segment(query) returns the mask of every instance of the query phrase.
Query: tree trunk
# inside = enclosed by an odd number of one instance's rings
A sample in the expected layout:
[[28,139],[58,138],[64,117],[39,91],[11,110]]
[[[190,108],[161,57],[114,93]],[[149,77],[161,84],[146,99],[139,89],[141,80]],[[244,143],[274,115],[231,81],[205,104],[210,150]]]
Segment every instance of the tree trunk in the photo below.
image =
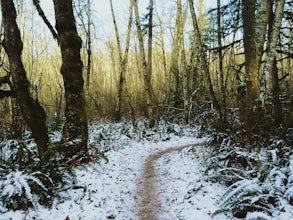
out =
[[259,100],[258,102],[259,96],[259,90],[258,67],[258,58],[256,29],[255,8],[256,0],[247,0],[242,2],[243,32],[244,47],[245,59],[246,85],[246,107],[245,116],[246,130],[248,137],[253,132],[257,131],[257,128],[260,121],[260,117]]
[[86,87],[88,92],[89,92],[90,78],[91,74],[92,60],[92,47],[91,30],[91,0],[87,0],[87,14],[86,12],[87,20],[87,25],[86,38],[86,42],[87,60],[86,78]]
[[222,115],[221,108],[215,94],[212,83],[210,75],[209,68],[205,53],[202,40],[201,38],[201,34],[199,30],[198,24],[194,8],[193,2],[192,0],[188,0],[191,14],[194,31],[197,44],[198,44],[199,50],[199,57],[200,61],[201,69],[206,77],[206,79],[208,83],[210,96],[214,105],[220,116],[221,119],[222,117]]
[[29,89],[30,84],[26,76],[26,72],[22,62],[21,57],[23,46],[21,39],[20,32],[16,22],[16,12],[13,0],[1,0],[2,17],[4,26],[4,44],[5,50],[8,55],[10,65],[10,69],[17,102],[24,119],[28,126],[32,130],[32,135],[37,145],[40,158],[42,158],[49,145],[49,140],[48,133],[46,125],[46,116],[44,110],[41,105],[30,96]]
[[176,108],[180,108],[182,105],[181,97],[180,92],[180,78],[179,67],[178,58],[180,53],[179,36],[180,15],[179,10],[178,9],[177,11],[176,18],[175,30],[174,31],[174,36],[172,44],[171,60],[170,69],[170,74],[174,76],[175,81],[174,100],[174,107]]
[[65,102],[66,100],[65,113],[66,121],[63,130],[63,140],[65,144],[65,148],[64,150],[67,157],[75,155],[87,154],[87,142],[88,136],[87,117],[85,105],[84,91],[83,90],[84,81],[82,77],[82,70],[83,66],[80,55],[81,44],[81,40],[77,33],[71,0],[54,0],[54,4],[56,24],[56,28],[58,32],[58,38],[61,50],[62,58],[62,62],[61,73],[63,77],[65,92]]
[[220,82],[221,100],[222,107],[221,105],[222,111],[222,119],[225,126],[226,120],[226,91],[224,77],[223,63],[222,46],[222,34],[221,15],[221,9],[220,11],[221,5],[221,1],[219,0],[217,0],[217,31],[218,49],[218,58],[219,66]]
[[280,90],[278,74],[276,60],[276,54],[277,44],[279,40],[282,21],[284,9],[285,0],[279,0],[277,1],[276,2],[276,6],[275,13],[271,13],[270,18],[270,22],[269,39],[267,49],[266,60],[265,58],[264,73],[265,79],[267,82],[270,74],[271,78],[272,88],[271,94],[272,92],[272,100],[274,107],[273,111],[275,123],[276,126],[280,125],[280,124],[282,120],[282,112],[281,103],[279,97]]
[[264,50],[265,39],[267,31],[267,28],[269,20],[269,16],[270,6],[273,2],[273,0],[261,0],[259,3],[259,5],[256,17],[256,32],[257,42],[258,62],[259,69],[260,67],[262,58]]
[[133,12],[132,14],[133,7],[133,3],[131,0],[129,10],[129,16],[127,34],[126,44],[124,56],[123,58],[122,54],[122,50],[120,40],[117,23],[116,21],[112,0],[110,0],[110,4],[113,22],[114,25],[116,38],[118,51],[119,56],[119,60],[120,66],[119,64],[120,71],[118,89],[117,96],[117,100],[115,112],[115,119],[116,121],[120,121],[122,116],[121,110],[122,106],[122,97],[123,89],[126,79],[125,79],[127,63],[128,63],[128,54],[130,42],[130,37],[132,22]]
[[[147,82],[150,88],[150,92],[152,105],[153,105],[156,103],[151,84],[152,73],[153,67],[152,63],[153,55],[153,14],[154,5],[153,4],[153,0],[150,0],[149,5],[149,12],[148,31],[148,53],[147,72]],[[155,118],[154,107],[150,107],[152,108],[152,116],[150,122],[150,127],[153,127],[155,123]]]
[[168,74],[167,72],[167,68],[166,53],[165,48],[164,31],[163,22],[157,10],[156,12],[156,16],[158,20],[160,29],[160,39],[162,51],[163,66],[165,77],[166,75],[166,79],[168,77],[167,74]]
[[[140,59],[142,64],[144,80],[146,93],[146,99],[148,116],[149,122],[150,127],[153,127],[155,123],[153,108],[152,103],[153,105],[153,99],[151,83],[151,77],[148,72],[148,66],[146,60],[145,52],[144,47],[143,37],[140,22],[139,12],[138,9],[137,0],[131,0],[134,1],[134,7],[137,30],[138,37],[139,41],[140,55]],[[151,25],[153,24],[148,24]]]
[[187,125],[189,122],[189,99],[188,72],[187,68],[185,51],[184,42],[184,32],[183,34],[184,29],[184,25],[182,9],[182,4],[181,0],[178,0],[177,3],[178,23],[177,31],[178,29],[178,40],[180,47],[181,65],[179,69],[180,75],[182,75],[183,81],[183,108],[184,120]]

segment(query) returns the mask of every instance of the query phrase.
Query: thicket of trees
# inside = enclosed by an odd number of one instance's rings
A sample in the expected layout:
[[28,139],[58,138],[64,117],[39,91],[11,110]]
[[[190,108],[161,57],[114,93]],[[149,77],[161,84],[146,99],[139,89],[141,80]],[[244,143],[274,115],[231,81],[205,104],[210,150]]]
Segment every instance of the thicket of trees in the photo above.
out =
[[[113,37],[108,39],[104,48],[97,48],[95,36],[95,21],[94,10],[99,11],[98,4],[91,0],[54,0],[55,24],[51,24],[38,1],[25,1],[1,0],[2,17],[1,22],[1,38],[0,109],[2,129],[12,128],[12,135],[18,136],[27,126],[31,131],[38,147],[40,157],[50,156],[52,150],[63,151],[68,156],[84,154],[86,150],[88,121],[109,118],[118,121],[124,118],[132,120],[141,116],[147,116],[151,127],[162,117],[171,120],[184,119],[185,123],[207,123],[223,130],[233,130],[242,128],[239,138],[246,142],[252,141],[254,133],[265,135],[271,132],[280,135],[287,134],[293,126],[293,113],[292,36],[292,2],[288,0],[230,0],[224,3],[219,0],[215,1],[215,7],[205,14],[202,0],[197,1],[195,6],[193,0],[183,1],[179,0],[170,2],[170,11],[158,10],[156,1],[151,0],[145,13],[138,10],[139,1],[129,0],[127,36],[121,35],[115,14],[118,7],[110,1],[113,24]],[[63,115],[65,121],[61,143],[55,144],[49,143],[48,126],[54,121],[63,119]],[[49,31],[51,35],[43,34],[36,30],[40,29]],[[20,121],[21,113],[24,123]]]

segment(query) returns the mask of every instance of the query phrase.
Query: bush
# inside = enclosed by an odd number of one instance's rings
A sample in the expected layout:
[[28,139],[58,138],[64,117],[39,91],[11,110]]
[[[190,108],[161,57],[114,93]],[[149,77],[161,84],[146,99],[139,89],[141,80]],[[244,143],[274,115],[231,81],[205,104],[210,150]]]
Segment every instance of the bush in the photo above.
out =
[[0,143],[0,194],[2,201],[0,204],[0,212],[4,212],[10,210],[26,210],[31,207],[36,208],[37,209],[40,205],[51,206],[55,198],[58,198],[59,192],[61,190],[66,186],[73,183],[73,179],[69,167],[57,161],[43,162],[37,158],[37,152],[33,149],[36,148],[28,143],[31,141],[24,142],[13,140],[5,140]]
[[[228,134],[222,133],[216,133],[213,140],[212,152],[203,162],[207,178],[213,181],[222,182],[228,186],[226,191],[218,202],[220,209],[213,214],[215,215],[222,212],[231,212],[235,217],[242,218],[253,218],[258,215],[261,219],[268,219],[278,208],[281,209],[281,203],[283,198],[287,198],[288,202],[292,205],[293,195],[293,164],[292,159],[293,155],[291,147],[283,140],[264,139],[263,142],[258,141],[258,146],[265,146],[263,147],[255,147],[235,142],[236,138],[230,138]],[[222,143],[218,145],[214,143]]]

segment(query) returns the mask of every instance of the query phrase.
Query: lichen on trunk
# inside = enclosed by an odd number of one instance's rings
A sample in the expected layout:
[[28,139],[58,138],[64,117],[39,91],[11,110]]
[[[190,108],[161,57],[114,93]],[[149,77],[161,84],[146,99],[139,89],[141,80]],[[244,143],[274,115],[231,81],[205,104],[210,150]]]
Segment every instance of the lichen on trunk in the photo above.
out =
[[65,92],[65,99],[66,103],[65,110],[65,115],[66,121],[63,130],[63,140],[65,148],[65,155],[69,157],[82,154],[87,153],[87,145],[88,133],[87,116],[85,106],[85,100],[83,87],[84,83],[82,72],[83,64],[80,57],[81,41],[76,28],[73,12],[72,1],[70,0],[54,0],[55,17],[56,21],[56,27],[58,34],[58,41],[60,45],[62,57],[62,62],[61,73],[63,77]]

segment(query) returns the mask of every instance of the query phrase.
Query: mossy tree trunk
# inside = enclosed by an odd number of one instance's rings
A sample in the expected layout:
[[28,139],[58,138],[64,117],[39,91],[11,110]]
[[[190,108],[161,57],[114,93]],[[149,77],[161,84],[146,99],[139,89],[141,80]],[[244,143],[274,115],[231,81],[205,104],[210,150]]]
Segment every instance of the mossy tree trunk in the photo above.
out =
[[273,7],[271,6],[270,18],[269,39],[267,45],[267,51],[264,68],[264,75],[267,81],[270,75],[271,79],[271,89],[273,108],[274,106],[273,112],[274,122],[276,126],[280,125],[282,121],[282,104],[279,97],[280,93],[280,89],[278,73],[276,56],[276,52],[280,36],[280,32],[284,10],[285,0],[278,0],[276,4],[275,12],[273,12]]
[[242,2],[243,31],[244,48],[245,58],[246,85],[246,110],[245,117],[246,131],[248,136],[250,136],[252,132],[256,132],[260,123],[260,112],[259,106],[260,108],[259,97],[259,78],[258,51],[257,43],[256,26],[255,8],[256,0],[247,0]]
[[[136,23],[138,37],[139,43],[139,47],[140,53],[139,51],[140,56],[140,60],[142,64],[144,80],[145,85],[146,97],[147,108],[149,123],[150,123],[150,127],[153,127],[155,125],[155,121],[153,107],[153,94],[151,82],[151,76],[149,75],[145,52],[144,48],[144,44],[142,31],[140,21],[139,13],[138,9],[137,0],[132,0],[132,4],[134,4],[135,19]],[[151,25],[152,27],[152,24],[148,24]]]
[[204,47],[202,40],[201,34],[198,23],[197,18],[194,7],[193,1],[191,0],[188,1],[192,19],[192,23],[194,31],[196,42],[199,49],[199,58],[201,69],[201,70],[206,78],[208,84],[209,90],[209,94],[211,98],[216,110],[218,111],[220,118],[222,118],[222,110],[215,93],[212,82],[210,74],[209,67],[205,52]]
[[49,140],[48,133],[46,125],[46,115],[42,107],[38,101],[34,100],[31,96],[29,91],[30,83],[27,78],[26,74],[21,57],[23,46],[19,29],[16,22],[16,12],[13,0],[1,0],[2,19],[4,26],[4,47],[9,59],[10,68],[16,100],[25,121],[28,126],[32,131],[32,135],[37,145],[40,158],[42,158],[49,145]]
[[63,130],[63,139],[65,146],[65,153],[67,157],[80,155],[88,153],[87,152],[88,128],[84,92],[83,88],[84,82],[82,75],[83,64],[80,57],[81,41],[76,29],[75,20],[73,13],[72,0],[54,0],[55,17],[56,21],[56,27],[58,34],[58,41],[60,45],[62,57],[62,62],[61,73],[63,77],[65,92],[65,102],[66,100],[65,113],[66,121]]

